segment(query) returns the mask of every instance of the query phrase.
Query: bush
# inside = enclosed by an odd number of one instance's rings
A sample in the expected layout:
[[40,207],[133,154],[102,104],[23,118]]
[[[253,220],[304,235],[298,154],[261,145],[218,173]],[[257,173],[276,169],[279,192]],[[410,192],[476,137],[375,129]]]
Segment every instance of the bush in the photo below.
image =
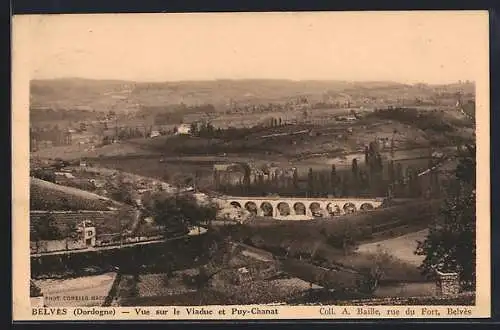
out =
[[339,230],[328,235],[325,230],[326,242],[333,247],[342,250],[346,254],[356,250],[358,245],[358,241],[362,236],[362,232],[359,227],[352,225],[347,219],[343,219],[339,221]]
[[59,240],[63,238],[63,236],[61,232],[55,223],[55,219],[53,215],[49,213],[43,215],[39,220],[32,224],[30,241],[49,240]]
[[311,283],[315,283],[326,288],[336,290],[344,290],[348,289],[361,292],[364,290],[363,283],[368,279],[365,275],[353,272],[345,271],[337,271],[324,269],[306,262],[294,259],[287,259],[282,261],[281,265],[284,271],[294,275],[302,279]]
[[37,169],[30,171],[30,176],[46,181],[48,181],[54,183],[56,182],[56,176],[54,171],[41,169]]

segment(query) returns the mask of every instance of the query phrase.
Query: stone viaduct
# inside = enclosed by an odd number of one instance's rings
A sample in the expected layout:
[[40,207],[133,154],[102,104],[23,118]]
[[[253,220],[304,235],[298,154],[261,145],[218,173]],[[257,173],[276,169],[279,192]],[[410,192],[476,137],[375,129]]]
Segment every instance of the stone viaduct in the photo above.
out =
[[217,199],[218,203],[220,207],[227,207],[232,206],[236,208],[243,208],[252,213],[258,216],[280,217],[295,216],[317,217],[350,214],[359,211],[369,211],[379,207],[383,202],[384,198],[299,198],[277,197],[237,197],[225,196]]

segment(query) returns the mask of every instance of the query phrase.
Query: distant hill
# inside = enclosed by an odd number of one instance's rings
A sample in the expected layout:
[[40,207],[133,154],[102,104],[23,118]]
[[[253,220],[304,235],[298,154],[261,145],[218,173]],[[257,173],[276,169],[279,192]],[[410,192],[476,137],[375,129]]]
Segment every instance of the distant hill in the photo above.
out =
[[291,99],[301,96],[306,96],[312,100],[320,101],[325,97],[350,97],[385,98],[389,97],[420,98],[428,98],[437,93],[448,93],[452,94],[458,91],[465,93],[474,93],[474,84],[458,84],[442,86],[422,85],[410,85],[392,82],[306,81],[278,80],[223,80],[201,81],[159,82],[137,82],[114,80],[95,80],[76,78],[63,78],[50,80],[32,80],[30,85],[31,91],[30,99],[32,108],[55,108],[106,111],[113,110],[118,111],[138,109],[138,106],[152,107],[183,103],[187,105],[210,103],[218,107],[226,105],[231,101],[238,102],[258,103],[277,102]]

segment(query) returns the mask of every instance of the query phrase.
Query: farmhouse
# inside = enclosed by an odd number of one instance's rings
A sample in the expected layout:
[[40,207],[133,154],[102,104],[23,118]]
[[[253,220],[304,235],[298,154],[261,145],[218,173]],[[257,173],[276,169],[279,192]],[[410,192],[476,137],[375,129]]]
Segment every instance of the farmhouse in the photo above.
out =
[[[36,239],[30,242],[30,247],[31,253],[38,253],[59,251],[68,250],[75,250],[96,246],[96,229],[93,223],[88,220],[83,220],[74,227],[70,229],[69,237],[62,239]],[[33,228],[31,228],[31,234],[33,234]]]
[[189,135],[191,133],[191,129],[190,125],[186,124],[181,124],[177,129],[176,134],[179,135]]

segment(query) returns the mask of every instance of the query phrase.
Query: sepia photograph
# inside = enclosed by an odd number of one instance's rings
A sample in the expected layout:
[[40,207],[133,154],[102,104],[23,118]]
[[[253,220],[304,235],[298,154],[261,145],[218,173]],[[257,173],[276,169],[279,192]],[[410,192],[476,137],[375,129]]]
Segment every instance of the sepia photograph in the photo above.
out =
[[[443,12],[343,12],[176,14],[25,15],[13,18],[13,126],[13,174],[13,240],[19,254],[13,256],[16,287],[29,316],[110,317],[122,312],[127,316],[207,318],[281,318],[280,308],[308,306],[318,311],[304,318],[367,317],[477,317],[489,312],[489,136],[488,73],[488,13],[479,11]],[[378,308],[372,306],[405,306],[407,314]],[[212,306],[228,306],[227,311],[213,311]],[[350,312],[338,306],[354,306]]]

